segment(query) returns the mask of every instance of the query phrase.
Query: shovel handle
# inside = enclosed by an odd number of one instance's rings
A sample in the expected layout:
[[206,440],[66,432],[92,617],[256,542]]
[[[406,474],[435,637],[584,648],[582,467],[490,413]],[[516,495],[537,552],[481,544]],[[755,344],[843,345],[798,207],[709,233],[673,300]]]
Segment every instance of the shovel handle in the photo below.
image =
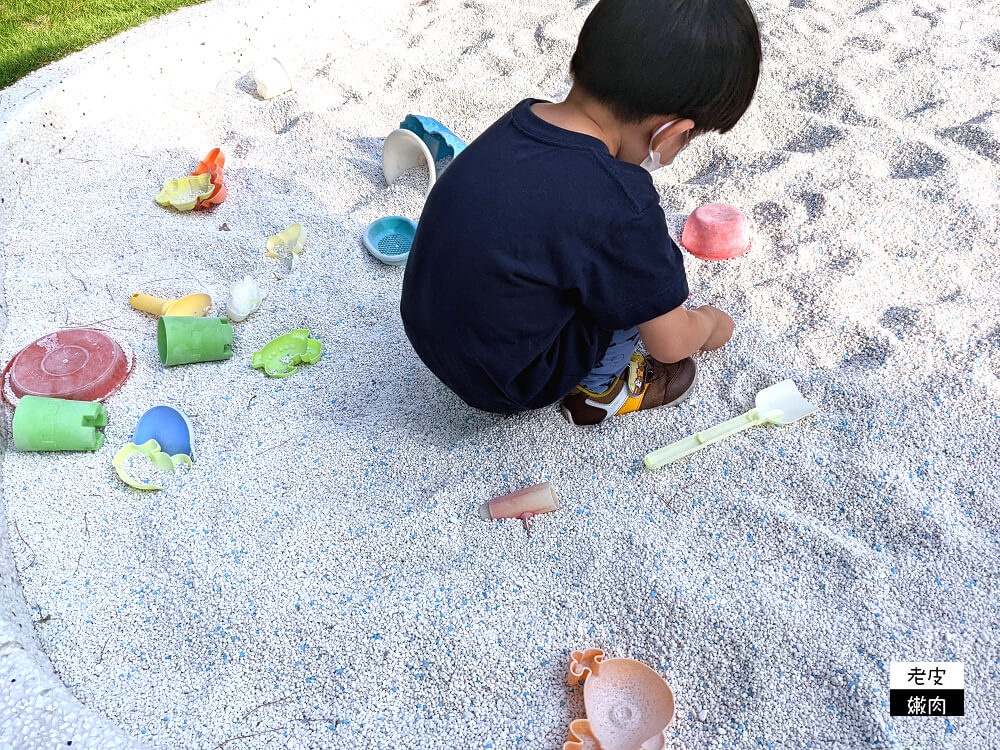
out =
[[142,293],[136,293],[131,296],[130,301],[131,306],[137,310],[155,315],[162,315],[172,300],[168,300],[149,295]]
[[644,464],[649,469],[656,469],[689,455],[705,447],[748,428],[769,421],[780,414],[780,410],[773,410],[762,414],[759,409],[755,408],[739,416],[705,430],[696,433],[647,454],[644,458]]

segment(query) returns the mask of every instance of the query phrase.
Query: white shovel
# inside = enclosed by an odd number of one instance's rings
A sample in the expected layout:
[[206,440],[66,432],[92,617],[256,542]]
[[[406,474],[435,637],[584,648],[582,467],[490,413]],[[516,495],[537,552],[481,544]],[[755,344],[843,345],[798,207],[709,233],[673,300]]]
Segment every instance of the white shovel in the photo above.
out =
[[751,427],[768,423],[786,425],[794,422],[817,411],[818,407],[805,400],[792,380],[785,380],[757,392],[754,408],[742,415],[700,432],[696,433],[645,455],[644,462],[648,469],[656,469],[689,455],[706,446]]

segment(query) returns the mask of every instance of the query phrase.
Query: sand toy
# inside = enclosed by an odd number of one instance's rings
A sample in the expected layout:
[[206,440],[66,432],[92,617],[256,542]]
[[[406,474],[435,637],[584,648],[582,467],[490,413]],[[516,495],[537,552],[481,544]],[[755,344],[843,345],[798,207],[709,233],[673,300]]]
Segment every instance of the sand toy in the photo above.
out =
[[728,204],[710,203],[700,207],[690,214],[684,227],[680,244],[693,255],[703,260],[725,260],[735,258],[744,254],[750,249],[751,239],[748,223],[745,215],[737,208]]
[[207,206],[216,205],[224,201],[227,196],[227,189],[223,182],[222,171],[225,161],[225,156],[219,148],[215,148],[200,162],[191,176],[196,177],[207,174],[210,178],[213,189],[212,193],[206,198],[199,198],[194,207],[199,210]]
[[507,518],[521,520],[526,532],[530,535],[529,521],[536,515],[559,510],[558,499],[550,482],[543,482],[500,497],[496,497],[481,505],[479,510],[481,518],[486,521]]
[[185,414],[169,405],[158,405],[147,410],[140,419],[133,435],[132,442],[139,445],[154,439],[162,451],[172,456],[183,454],[193,459],[193,427]]
[[250,73],[255,82],[258,95],[265,100],[273,98],[288,91],[293,88],[291,79],[285,68],[277,58],[271,58],[258,66]]
[[131,487],[142,490],[162,490],[164,486],[133,478],[128,471],[128,464],[133,457],[144,456],[149,459],[154,468],[160,471],[174,473],[177,467],[183,465],[190,469],[193,465],[193,460],[188,456],[183,454],[171,456],[161,450],[156,440],[151,439],[140,445],[131,442],[122,447],[115,456],[113,460],[113,465],[119,478]]
[[135,293],[130,298],[130,305],[137,310],[159,316],[182,316],[205,317],[212,304],[212,298],[207,294],[202,293],[190,294],[178,299],[164,299],[141,293]]
[[413,131],[405,129],[398,129],[391,132],[386,138],[383,144],[381,161],[387,184],[391,184],[399,175],[416,166],[425,165],[429,172],[427,194],[436,182],[436,167],[432,156],[426,144]]
[[12,427],[15,447],[20,451],[97,451],[104,443],[104,435],[96,429],[107,425],[106,408],[100,403],[30,396],[24,396],[19,402],[15,411]]
[[400,174],[416,166],[426,165],[429,177],[428,194],[437,178],[436,162],[444,158],[457,156],[467,145],[444,125],[432,118],[410,114],[400,123],[400,128],[390,133],[384,141],[382,153],[382,167],[388,184],[392,183]]
[[260,307],[262,301],[266,294],[265,290],[249,275],[245,275],[242,280],[232,285],[226,307],[226,317],[233,322],[241,322]]
[[202,208],[223,202],[227,195],[227,190],[223,182],[222,171],[225,161],[225,155],[216,147],[199,164],[190,176],[166,181],[161,191],[156,197],[156,202],[164,206],[168,205],[182,211]]
[[15,406],[19,399],[28,395],[83,401],[103,401],[121,388],[132,372],[133,358],[131,350],[123,347],[103,331],[86,328],[75,328],[51,333],[38,339],[15,355],[7,365],[3,373],[3,398]]
[[563,745],[563,750],[663,750],[668,745],[664,733],[674,717],[675,705],[672,691],[663,678],[647,665],[633,659],[605,659],[604,652],[598,649],[572,652],[567,681],[572,686],[584,680],[584,702],[587,719],[578,719],[571,722],[568,741]]
[[162,189],[155,199],[158,204],[165,206],[170,206],[181,211],[186,211],[194,209],[198,203],[211,197],[216,190],[216,186],[212,184],[211,175],[207,174],[196,175],[166,181]]
[[166,366],[212,361],[225,360],[232,357],[233,331],[229,319],[216,317],[206,318],[171,316],[161,316],[158,321],[158,350],[161,363]]
[[436,119],[419,115],[408,114],[400,124],[400,129],[406,129],[416,134],[425,144],[435,162],[447,157],[455,157],[466,147],[466,143]]
[[300,223],[294,223],[284,230],[268,239],[266,257],[278,258],[288,253],[297,255],[302,252],[306,238],[306,232]]
[[399,216],[391,216],[378,219],[370,224],[366,229],[363,238],[363,243],[372,256],[389,265],[401,265],[406,264],[418,224],[408,218]]
[[297,372],[297,365],[315,363],[321,358],[322,346],[320,341],[309,338],[309,331],[305,329],[295,329],[289,333],[273,339],[260,350],[253,353],[252,368],[263,369],[268,376],[274,378],[289,377]]
[[793,381],[787,379],[757,392],[754,408],[742,415],[703,431],[696,433],[645,455],[644,462],[647,468],[656,469],[693,453],[705,447],[748,428],[769,423],[780,425],[787,425],[815,412],[818,408],[803,398]]

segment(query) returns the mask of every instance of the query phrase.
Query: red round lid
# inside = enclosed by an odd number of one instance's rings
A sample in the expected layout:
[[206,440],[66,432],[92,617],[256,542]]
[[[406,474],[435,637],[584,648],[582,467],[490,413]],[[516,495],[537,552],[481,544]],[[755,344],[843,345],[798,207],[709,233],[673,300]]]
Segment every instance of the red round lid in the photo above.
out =
[[84,401],[102,401],[119,390],[131,374],[133,362],[132,354],[104,332],[95,329],[83,328],[54,332],[40,338],[16,354],[7,365],[3,374],[3,398],[14,406],[22,396],[29,395]]

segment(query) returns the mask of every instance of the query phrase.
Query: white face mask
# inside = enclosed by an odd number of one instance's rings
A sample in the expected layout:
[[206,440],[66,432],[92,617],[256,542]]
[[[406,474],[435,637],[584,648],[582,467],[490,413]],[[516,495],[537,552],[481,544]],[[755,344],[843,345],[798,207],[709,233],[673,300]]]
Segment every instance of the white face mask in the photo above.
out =
[[658,134],[678,120],[673,120],[666,123],[653,133],[650,140],[649,147],[649,154],[642,162],[640,166],[651,173],[665,165],[660,162],[660,156],[659,152],[652,149],[653,142]]

